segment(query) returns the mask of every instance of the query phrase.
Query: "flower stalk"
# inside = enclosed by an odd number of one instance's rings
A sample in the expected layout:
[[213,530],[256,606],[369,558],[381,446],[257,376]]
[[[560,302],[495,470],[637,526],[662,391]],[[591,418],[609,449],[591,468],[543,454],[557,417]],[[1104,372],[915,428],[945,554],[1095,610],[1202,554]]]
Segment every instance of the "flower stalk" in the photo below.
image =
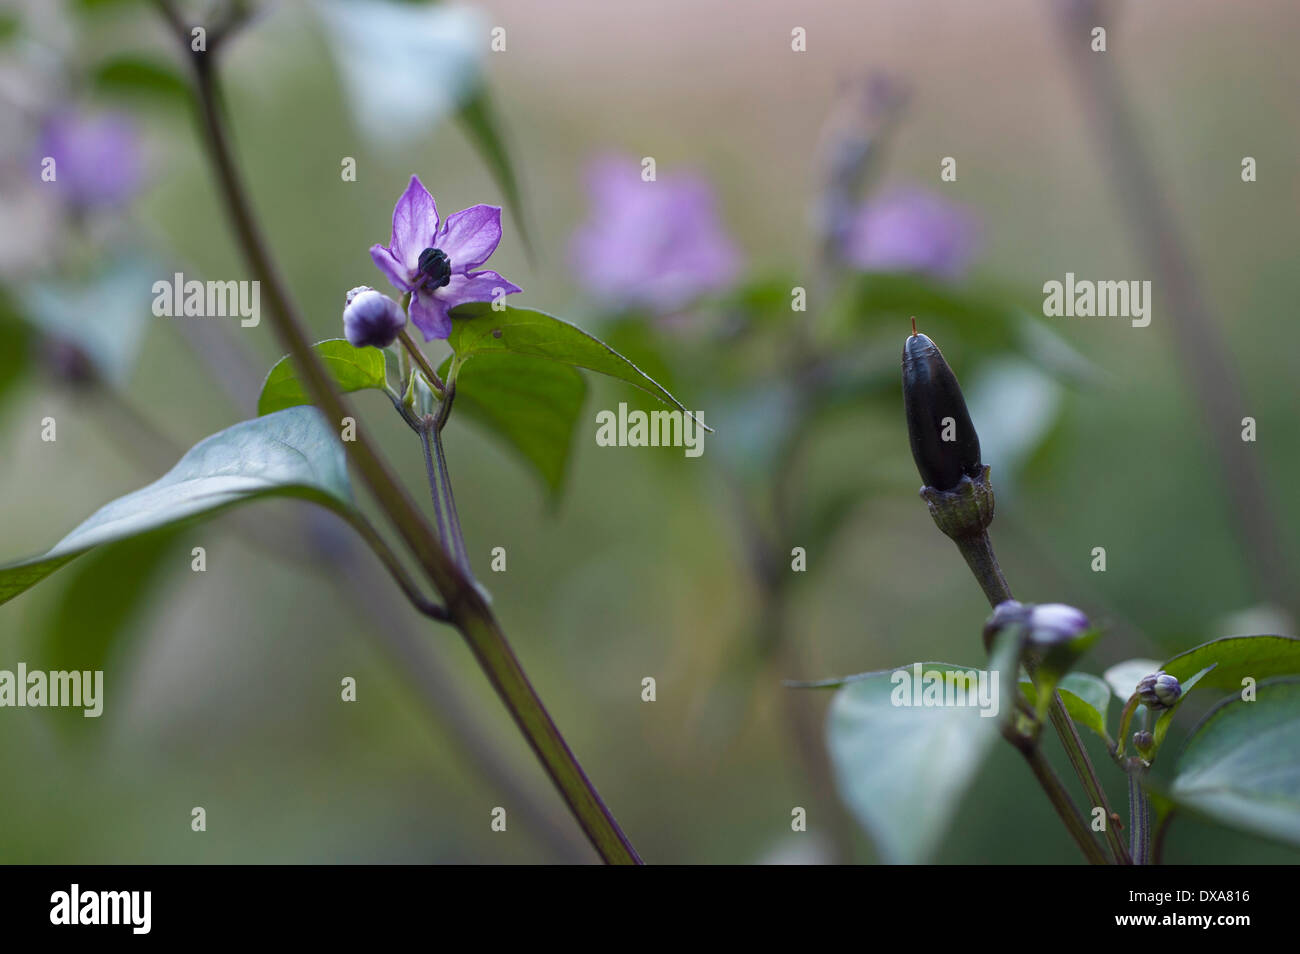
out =
[[[362,429],[354,440],[343,443],[349,459],[425,573],[444,600],[447,616],[465,638],[492,685],[601,858],[608,863],[638,864],[642,861],[569,748],[523,670],[493,614],[473,582],[443,550],[427,520]],[[222,116],[218,78],[210,52],[190,54],[186,27],[168,0],[154,0],[187,55],[193,74],[193,93],[205,147],[238,243],[268,298],[270,322],[280,344],[288,351],[311,399],[333,421],[350,416],[350,407],[310,346],[303,323],[270,254],[236,164]]]

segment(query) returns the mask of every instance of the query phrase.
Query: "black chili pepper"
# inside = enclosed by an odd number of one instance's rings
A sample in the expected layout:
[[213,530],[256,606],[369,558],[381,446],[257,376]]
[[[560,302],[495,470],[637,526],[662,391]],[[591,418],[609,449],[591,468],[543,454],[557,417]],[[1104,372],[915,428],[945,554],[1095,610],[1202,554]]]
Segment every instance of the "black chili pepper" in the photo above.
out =
[[919,472],[926,486],[942,491],[951,490],[959,484],[965,475],[975,479],[983,473],[978,435],[972,423],[958,381],[938,348],[928,336],[916,332],[913,319],[913,333],[906,339],[902,359],[902,369],[905,410],[912,453]]

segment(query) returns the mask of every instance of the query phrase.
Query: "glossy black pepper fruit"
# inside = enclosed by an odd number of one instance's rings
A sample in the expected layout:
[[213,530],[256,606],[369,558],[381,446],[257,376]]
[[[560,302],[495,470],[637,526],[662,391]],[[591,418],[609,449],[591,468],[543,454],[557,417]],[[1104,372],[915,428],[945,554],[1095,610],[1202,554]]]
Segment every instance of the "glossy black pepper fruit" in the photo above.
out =
[[[956,487],[964,476],[975,478],[982,474],[979,439],[971,420],[958,381],[937,347],[928,336],[914,332],[905,342],[902,359],[904,403],[912,453],[924,485],[945,492]],[[945,430],[952,440],[944,440]]]

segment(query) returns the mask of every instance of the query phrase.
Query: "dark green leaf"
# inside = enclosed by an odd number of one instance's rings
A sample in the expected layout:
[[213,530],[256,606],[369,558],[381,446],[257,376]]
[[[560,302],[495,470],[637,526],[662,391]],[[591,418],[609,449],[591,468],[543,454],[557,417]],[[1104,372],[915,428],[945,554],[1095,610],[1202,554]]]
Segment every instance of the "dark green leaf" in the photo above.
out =
[[568,323],[539,311],[512,307],[494,310],[489,302],[461,305],[452,311],[453,325],[449,343],[462,363],[480,354],[511,353],[546,359],[598,372],[632,384],[687,414],[691,413],[672,395],[623,356],[598,339]]
[[189,102],[189,87],[179,70],[169,61],[143,54],[132,53],[115,56],[100,63],[92,71],[91,80],[93,88],[102,95],[129,98],[143,97],[180,104]]
[[285,496],[310,500],[346,515],[351,512],[351,492],[343,451],[337,435],[316,409],[296,407],[235,425],[197,443],[162,479],[106,504],[43,555],[0,567],[0,603],[7,602],[73,559],[96,546],[145,534],[255,498]]
[[1258,681],[1280,675],[1300,675],[1300,639],[1285,636],[1259,635],[1229,637],[1213,640],[1172,657],[1159,668],[1183,682],[1206,667],[1214,667],[1198,684],[1203,688],[1241,690],[1243,678],[1252,678]]
[[[478,355],[458,372],[453,417],[462,414],[502,440],[525,459],[540,477],[550,494],[557,494],[562,486],[586,390],[585,378],[573,367],[553,362],[539,362],[529,357],[504,352]],[[447,376],[451,358],[439,370],[440,376]]]
[[[342,392],[352,392],[365,389],[384,389],[386,385],[384,352],[376,348],[356,348],[343,339],[329,339],[313,345],[313,349]],[[285,356],[272,367],[263,385],[258,404],[258,416],[269,414],[289,407],[311,403],[290,356]]]
[[1276,679],[1259,684],[1255,701],[1247,702],[1235,696],[1213,710],[1194,731],[1183,750],[1169,794],[1179,805],[1227,825],[1300,847],[1300,679]]

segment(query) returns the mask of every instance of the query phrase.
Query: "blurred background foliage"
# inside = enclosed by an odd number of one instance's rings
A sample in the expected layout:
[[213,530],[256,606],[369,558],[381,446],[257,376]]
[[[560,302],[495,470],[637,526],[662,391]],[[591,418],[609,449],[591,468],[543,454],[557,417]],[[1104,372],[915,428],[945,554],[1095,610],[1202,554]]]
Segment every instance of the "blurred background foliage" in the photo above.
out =
[[[641,397],[592,375],[562,494],[554,501],[509,451],[453,415],[447,447],[470,555],[531,678],[606,800],[649,862],[872,861],[873,847],[843,816],[825,773],[821,694],[790,695],[780,681],[883,668],[925,658],[977,662],[986,604],[950,542],[935,531],[917,495],[897,384],[898,353],[913,313],[963,380],[999,496],[992,538],[1018,598],[1074,603],[1112,627],[1082,665],[1095,673],[1129,656],[1164,657],[1218,635],[1293,629],[1248,574],[1200,409],[1178,357],[1159,285],[1149,329],[1118,320],[1041,318],[1041,283],[1062,277],[1148,279],[1067,69],[1051,4],[804,4],[793,22],[787,4],[494,0],[400,37],[382,27],[401,13],[357,3],[266,2],[222,53],[235,140],[268,235],[317,338],[337,337],[344,291],[378,278],[366,249],[386,239],[394,199],[414,171],[448,212],[482,201],[506,205],[506,236],[491,265],[526,289],[511,303],[548,311],[602,335],[717,428],[697,460],[676,449],[605,449],[595,445],[594,411]],[[105,716],[17,708],[0,711],[0,859],[13,862],[535,861],[592,857],[454,632],[425,626],[365,560],[344,559],[338,521],[294,502],[267,502],[144,544],[122,544],[87,557],[0,610],[0,668],[77,666],[78,644],[107,670]],[[10,3],[0,23],[4,229],[0,244],[0,517],[5,561],[44,550],[102,502],[154,479],[197,439],[252,414],[262,376],[280,355],[269,330],[150,316],[148,285],[173,273],[234,280],[246,274],[208,175],[166,33],[145,2]],[[1299,14],[1285,1],[1228,6],[1197,0],[1108,8],[1109,53],[1194,259],[1260,434],[1251,453],[1271,486],[1274,530],[1293,560],[1300,510],[1287,476],[1300,463],[1295,392],[1300,127],[1287,118],[1300,71],[1289,45]],[[661,178],[690,173],[716,188],[718,214],[743,263],[738,283],[659,316],[640,304],[618,309],[587,293],[571,265],[570,238],[589,216],[583,169],[606,154],[655,157]],[[826,210],[919,185],[979,223],[970,266],[942,276],[854,269],[828,250]],[[1077,854],[1013,751],[1000,749],[982,771],[936,858],[946,862],[1073,862]],[[137,136],[141,178],[127,201],[91,211],[39,182],[41,138],[53,113],[122,111]],[[907,95],[873,137],[866,192],[835,195],[827,158],[844,105],[865,75],[888,75]],[[1296,853],[1191,820],[1178,821],[1165,848],[1167,862],[1295,862]],[[413,631],[440,673],[429,686],[477,727],[479,759],[426,706],[383,635]],[[415,489],[423,481],[419,452],[380,394],[364,393],[355,404]],[[518,804],[517,783],[541,809],[491,833],[490,809]],[[481,763],[488,748],[514,769],[509,785]],[[261,521],[289,520],[295,540],[259,532]],[[809,833],[790,832],[791,807],[809,808]],[[808,313],[789,311],[791,286],[808,288]],[[957,157],[958,181],[939,183],[939,159]],[[1259,182],[1240,181],[1241,156],[1258,158]],[[343,676],[358,679],[358,703],[338,701]],[[790,548],[807,549],[807,573],[789,573]],[[487,572],[494,546],[507,548],[508,572]],[[507,28],[505,52],[486,50],[494,25]],[[532,254],[510,192],[517,175]],[[207,549],[207,572],[190,572],[191,547]],[[1124,804],[1121,780],[1103,764],[1113,802]],[[208,832],[190,832],[194,805],[207,809]],[[808,30],[808,52],[790,51],[794,25]],[[490,140],[499,131],[514,164],[509,173]],[[1106,573],[1089,571],[1095,546],[1107,548]],[[643,677],[657,679],[658,701],[640,701]],[[40,440],[43,417],[58,420],[57,442]],[[341,180],[342,157],[356,158],[357,182]]]

